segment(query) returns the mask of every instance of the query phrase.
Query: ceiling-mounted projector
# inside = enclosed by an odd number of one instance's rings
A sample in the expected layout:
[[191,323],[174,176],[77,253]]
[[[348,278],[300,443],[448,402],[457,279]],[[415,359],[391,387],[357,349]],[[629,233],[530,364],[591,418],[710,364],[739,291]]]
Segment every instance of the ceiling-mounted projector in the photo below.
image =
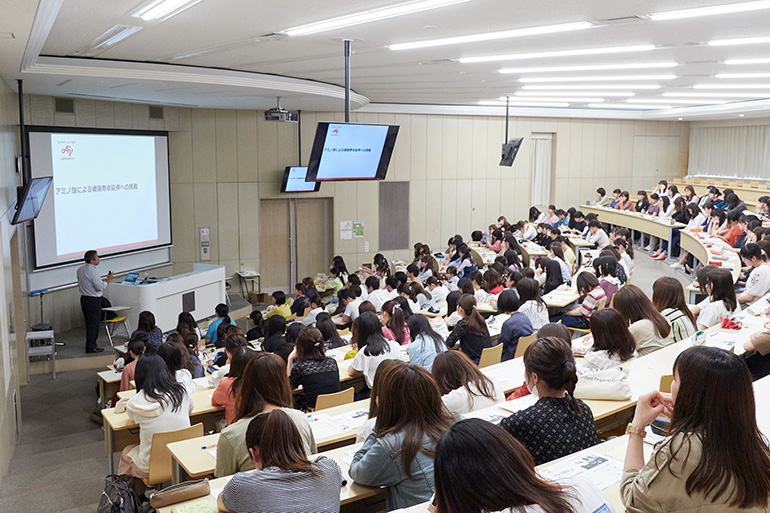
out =
[[299,115],[296,113],[290,112],[280,106],[280,97],[278,97],[278,102],[277,107],[266,110],[264,114],[264,121],[291,122],[295,123],[299,121]]

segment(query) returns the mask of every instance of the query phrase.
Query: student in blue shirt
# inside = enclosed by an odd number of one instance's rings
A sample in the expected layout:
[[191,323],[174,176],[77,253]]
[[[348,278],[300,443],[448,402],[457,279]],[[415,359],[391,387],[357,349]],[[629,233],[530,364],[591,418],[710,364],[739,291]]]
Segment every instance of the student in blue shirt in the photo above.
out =
[[502,292],[498,299],[498,311],[507,314],[511,316],[503,323],[498,342],[503,344],[503,351],[501,361],[506,361],[514,358],[519,339],[530,335],[535,331],[528,316],[518,311],[521,304],[517,294],[513,290],[507,289]]
[[408,348],[410,362],[423,367],[430,372],[432,369],[434,359],[438,354],[447,350],[443,337],[433,330],[427,318],[420,314],[416,314],[409,317],[408,325],[411,341]]
[[[220,303],[215,308],[216,319],[209,325],[205,338],[206,345],[211,344],[215,344],[217,340],[217,329],[224,317],[227,317],[229,313],[228,305]],[[231,319],[230,322],[233,325],[237,324]]]

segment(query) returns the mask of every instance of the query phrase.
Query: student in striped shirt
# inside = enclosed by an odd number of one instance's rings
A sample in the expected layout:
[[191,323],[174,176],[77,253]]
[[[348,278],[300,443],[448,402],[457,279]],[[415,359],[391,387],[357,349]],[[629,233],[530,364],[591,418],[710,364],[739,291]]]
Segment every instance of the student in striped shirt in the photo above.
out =
[[652,301],[655,307],[663,316],[671,326],[673,341],[678,342],[693,335],[696,331],[695,326],[696,320],[692,312],[688,307],[686,303],[682,286],[676,278],[670,277],[661,277],[654,282],[653,289]]
[[551,317],[550,322],[557,322],[561,320],[562,324],[570,328],[589,329],[589,320],[591,316],[597,309],[600,302],[604,299],[606,303],[606,295],[597,278],[589,272],[582,272],[577,275],[576,282],[577,290],[581,298],[581,304],[575,308],[562,314]]

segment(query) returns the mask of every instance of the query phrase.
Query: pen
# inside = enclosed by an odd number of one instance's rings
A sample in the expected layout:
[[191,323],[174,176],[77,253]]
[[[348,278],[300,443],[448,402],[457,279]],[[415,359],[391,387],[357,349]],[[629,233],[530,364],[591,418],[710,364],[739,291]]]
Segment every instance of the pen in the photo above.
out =
[[202,446],[201,448],[202,450],[216,448],[217,446],[216,442],[215,444],[210,445],[206,446]]

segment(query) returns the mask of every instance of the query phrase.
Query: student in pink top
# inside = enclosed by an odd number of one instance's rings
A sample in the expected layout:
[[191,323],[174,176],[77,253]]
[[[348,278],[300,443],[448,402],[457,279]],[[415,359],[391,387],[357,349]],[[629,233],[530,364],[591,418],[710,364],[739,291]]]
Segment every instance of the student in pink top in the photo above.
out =
[[635,210],[634,203],[630,199],[630,193],[627,191],[623,191],[620,195],[619,201],[614,208],[620,210],[633,211]]
[[120,387],[119,391],[125,391],[131,388],[130,382],[134,379],[137,361],[144,353],[147,343],[147,339],[144,334],[140,334],[131,339],[128,344],[128,352],[134,360],[124,366],[121,374]]
[[543,222],[544,224],[553,225],[559,222],[559,219],[555,212],[557,211],[555,205],[549,205],[547,209],[547,213],[546,218]]
[[212,406],[224,406],[227,425],[230,425],[236,419],[236,401],[238,389],[240,385],[240,381],[247,365],[256,355],[257,353],[248,346],[240,346],[233,351],[231,359],[230,369],[227,375],[219,384],[211,397]]
[[383,304],[381,313],[382,323],[382,333],[388,339],[396,341],[398,344],[403,345],[407,344],[411,341],[409,329],[406,325],[404,314],[399,304],[394,300],[390,300]]

